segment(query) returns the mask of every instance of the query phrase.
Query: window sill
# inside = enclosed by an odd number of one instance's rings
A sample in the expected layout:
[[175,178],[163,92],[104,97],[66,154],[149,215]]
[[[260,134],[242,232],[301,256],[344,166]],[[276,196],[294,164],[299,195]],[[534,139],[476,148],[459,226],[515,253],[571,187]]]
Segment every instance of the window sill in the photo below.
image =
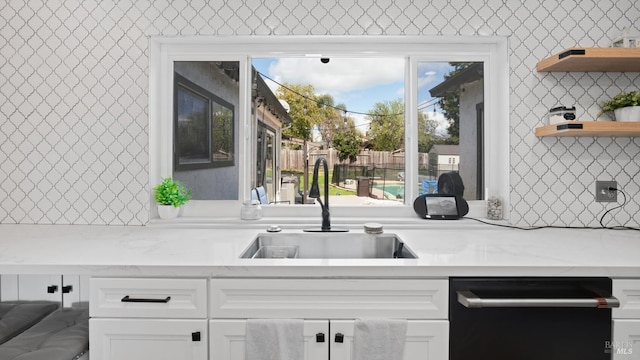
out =
[[[262,206],[263,218],[256,220],[240,220],[240,207],[238,203],[237,211],[229,210],[229,206],[222,206],[225,214],[210,214],[213,216],[194,216],[188,214],[197,212],[197,205],[185,208],[185,215],[171,220],[163,220],[156,218],[150,219],[149,226],[189,226],[198,227],[202,226],[223,227],[252,227],[266,229],[267,226],[285,224],[295,227],[303,227],[321,223],[321,213],[319,205],[295,206]],[[365,222],[378,222],[386,226],[406,226],[425,225],[426,220],[418,217],[410,206],[400,206],[392,208],[386,207],[363,206],[357,207],[336,207],[330,209],[332,225],[337,225],[350,228],[360,228]],[[486,201],[469,201],[470,210],[466,217],[485,219],[486,215]],[[237,216],[228,216],[236,212]],[[435,221],[440,223],[449,221]]]

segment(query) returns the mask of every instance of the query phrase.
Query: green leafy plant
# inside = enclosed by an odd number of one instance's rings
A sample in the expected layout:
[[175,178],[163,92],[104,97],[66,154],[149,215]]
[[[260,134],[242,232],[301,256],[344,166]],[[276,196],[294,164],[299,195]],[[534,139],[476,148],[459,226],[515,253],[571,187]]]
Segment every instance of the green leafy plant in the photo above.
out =
[[602,115],[603,113],[613,111],[620,108],[632,106],[640,106],[640,91],[622,92],[616,95],[611,99],[605,102],[600,105],[601,109],[600,113],[597,115]]
[[170,178],[164,178],[160,184],[153,188],[154,192],[154,197],[157,203],[163,205],[172,205],[176,207],[183,205],[191,199],[191,189],[187,189],[185,185],[178,181],[174,181]]

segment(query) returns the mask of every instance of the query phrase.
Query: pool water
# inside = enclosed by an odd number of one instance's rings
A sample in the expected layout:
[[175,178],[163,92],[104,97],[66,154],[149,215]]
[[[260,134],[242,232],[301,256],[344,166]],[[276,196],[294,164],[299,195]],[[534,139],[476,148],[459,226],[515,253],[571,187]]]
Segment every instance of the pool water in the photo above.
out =
[[[372,184],[373,188],[384,191],[389,198],[404,198],[405,191],[404,190],[404,184],[388,184],[384,185],[381,183],[379,184]],[[419,194],[432,193],[437,193],[437,181],[432,181],[434,184],[427,182],[423,182],[420,186],[419,190]],[[422,187],[426,185],[428,188],[427,190]]]
[[387,196],[388,197],[392,199],[395,198],[404,198],[404,184],[385,184],[387,185],[379,184],[375,184],[374,183],[373,188],[380,190],[383,190]]

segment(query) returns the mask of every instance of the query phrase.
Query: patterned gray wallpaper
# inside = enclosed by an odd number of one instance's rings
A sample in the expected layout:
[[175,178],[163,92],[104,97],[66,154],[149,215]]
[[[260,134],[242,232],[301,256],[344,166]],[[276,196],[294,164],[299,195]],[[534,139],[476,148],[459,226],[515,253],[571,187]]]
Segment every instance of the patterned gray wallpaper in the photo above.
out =
[[495,0],[343,0],[125,1],[10,1],[0,3],[0,223],[115,224],[141,225],[148,222],[148,35],[497,35],[510,37],[511,137],[511,223],[522,225],[597,225],[596,217],[611,205],[593,203],[593,184],[596,179],[616,179],[631,201],[616,213],[615,224],[637,224],[640,217],[640,138],[535,138],[532,130],[541,124],[549,107],[576,104],[578,119],[594,119],[599,101],[620,91],[640,87],[640,73],[536,73],[536,61],[570,46],[606,47],[623,27],[640,24],[640,2],[633,0],[597,0],[527,1]]

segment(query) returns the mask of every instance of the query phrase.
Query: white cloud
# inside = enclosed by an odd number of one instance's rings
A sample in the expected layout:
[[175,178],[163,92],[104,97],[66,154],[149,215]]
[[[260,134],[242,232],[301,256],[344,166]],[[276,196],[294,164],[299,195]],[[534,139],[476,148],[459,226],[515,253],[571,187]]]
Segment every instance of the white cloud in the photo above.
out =
[[428,119],[434,120],[437,122],[436,133],[438,135],[444,136],[448,135],[447,130],[449,126],[449,122],[448,120],[442,112],[424,111],[426,112],[422,112],[427,116]]
[[449,63],[445,62],[433,62],[426,61],[422,62],[419,62],[417,71],[418,75],[418,88],[420,93],[427,91],[443,81],[444,75],[449,73],[453,68]]
[[369,131],[369,126],[370,120],[368,120],[365,116],[367,115],[360,114],[348,113],[349,117],[353,118],[354,122],[355,128],[359,131],[364,135]]
[[330,93],[336,98],[338,94],[351,91],[365,89],[376,86],[385,85],[404,80],[404,70],[405,60],[401,58],[331,58],[329,63],[325,64],[317,58],[282,58],[271,63],[269,70],[270,76],[279,83],[285,82],[296,84],[312,84],[317,93]]
[[434,81],[436,77],[436,72],[434,71],[427,71],[423,73],[424,74],[418,76],[418,88],[421,88],[426,85]]

